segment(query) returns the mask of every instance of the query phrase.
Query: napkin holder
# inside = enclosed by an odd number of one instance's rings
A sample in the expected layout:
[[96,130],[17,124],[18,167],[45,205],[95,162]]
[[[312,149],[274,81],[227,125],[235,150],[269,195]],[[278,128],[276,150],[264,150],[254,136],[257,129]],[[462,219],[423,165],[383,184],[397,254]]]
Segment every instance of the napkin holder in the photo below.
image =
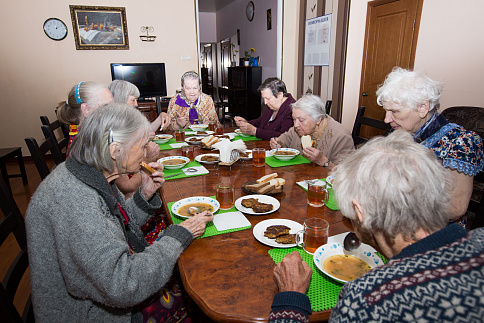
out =
[[230,158],[230,162],[225,162],[219,161],[219,165],[224,166],[231,166],[240,159],[240,156],[239,151],[234,149],[234,150],[231,151]]

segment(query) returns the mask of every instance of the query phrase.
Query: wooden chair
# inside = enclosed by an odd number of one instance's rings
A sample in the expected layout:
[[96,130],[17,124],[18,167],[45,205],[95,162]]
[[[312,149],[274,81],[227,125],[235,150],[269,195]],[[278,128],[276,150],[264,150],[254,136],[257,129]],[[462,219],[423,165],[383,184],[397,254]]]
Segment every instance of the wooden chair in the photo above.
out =
[[332,100],[327,100],[325,106],[325,110],[327,115],[329,115],[331,110],[332,102]]
[[360,134],[361,126],[364,125],[380,129],[385,130],[385,134],[389,133],[391,127],[383,121],[363,116],[366,108],[363,106],[358,108],[357,116],[356,117],[354,126],[352,131],[352,135],[355,147],[364,143],[368,141],[368,138],[361,137]]
[[10,322],[17,323],[34,322],[33,309],[29,291],[29,296],[24,308],[23,313],[19,313],[14,304],[14,299],[19,288],[19,285],[29,266],[28,262],[27,245],[25,226],[23,217],[18,208],[9,189],[4,181],[0,178],[0,206],[3,213],[3,217],[0,221],[0,244],[1,248],[8,248],[11,250],[12,245],[8,240],[15,239],[20,249],[18,254],[9,266],[0,286],[0,311],[2,318],[2,322]]
[[[22,177],[23,184],[26,185],[28,184],[28,181],[22,154],[21,147],[11,147],[9,148],[0,148],[0,169],[2,177],[6,183],[7,186],[10,190],[10,185],[9,178],[18,177]],[[20,172],[20,174],[7,174],[6,162],[16,156],[18,161]]]
[[53,144],[51,140],[45,139],[40,146],[39,146],[35,138],[30,137],[26,137],[25,141],[36,166],[42,180],[50,174],[50,170],[46,162],[45,158],[47,153],[52,150]]
[[68,136],[58,140],[55,134],[56,129],[62,128],[62,124],[58,119],[52,123],[48,125],[42,125],[41,128],[46,139],[51,141],[53,145],[51,152],[55,162],[58,164],[66,160],[66,153],[63,152],[64,149],[67,149],[69,138]]
[[[68,138],[69,136],[69,129],[68,125],[62,124],[61,122],[61,129],[64,136],[64,137]],[[46,116],[40,116],[40,118],[42,125],[45,125],[50,126],[51,124],[48,117]],[[60,123],[60,122],[58,119],[57,121]],[[55,110],[56,112],[57,115],[57,110]]]
[[[455,107],[450,107],[442,111],[442,115],[451,122],[460,125],[466,129],[475,132],[484,140],[484,108],[480,107],[464,106],[453,106]],[[474,178],[474,189],[467,211],[474,214],[474,218],[470,222],[469,229],[473,229],[479,227],[484,227],[484,172],[479,172]]]

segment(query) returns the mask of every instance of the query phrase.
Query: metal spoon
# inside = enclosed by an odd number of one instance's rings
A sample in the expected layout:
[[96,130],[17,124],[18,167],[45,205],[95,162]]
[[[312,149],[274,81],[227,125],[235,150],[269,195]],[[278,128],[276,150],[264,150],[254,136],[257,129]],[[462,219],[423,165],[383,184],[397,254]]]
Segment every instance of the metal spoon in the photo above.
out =
[[[184,174],[184,172],[181,172],[167,176],[164,177],[164,179],[165,179],[177,176],[183,174]],[[197,170],[196,168],[188,167],[190,168],[184,169],[188,172],[196,172]]]
[[345,250],[348,251],[352,251],[356,249],[361,245],[361,241],[358,238],[354,232],[349,232],[344,239],[343,245]]
[[200,213],[200,209],[196,207],[189,207],[188,212],[193,215]]

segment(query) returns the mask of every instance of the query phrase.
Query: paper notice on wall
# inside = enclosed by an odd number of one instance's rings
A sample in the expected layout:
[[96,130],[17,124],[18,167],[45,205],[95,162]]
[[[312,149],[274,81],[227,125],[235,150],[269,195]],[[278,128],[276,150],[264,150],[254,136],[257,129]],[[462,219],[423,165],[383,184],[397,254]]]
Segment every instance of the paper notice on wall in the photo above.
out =
[[304,64],[306,66],[325,66],[329,65],[330,59],[330,48],[331,32],[332,14],[326,15],[306,20]]

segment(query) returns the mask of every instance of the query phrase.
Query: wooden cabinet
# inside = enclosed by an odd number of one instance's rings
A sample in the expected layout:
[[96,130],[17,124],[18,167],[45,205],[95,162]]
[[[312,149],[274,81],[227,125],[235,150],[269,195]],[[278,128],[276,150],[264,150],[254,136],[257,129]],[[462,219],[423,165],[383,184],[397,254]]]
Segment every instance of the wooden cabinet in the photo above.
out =
[[[145,100],[143,101],[138,101],[138,108],[142,114],[146,116],[147,119],[151,122],[153,122],[158,116],[157,102],[154,100]],[[168,97],[163,97],[165,98],[161,98],[161,108],[162,112],[166,112],[167,110],[170,98]]]
[[261,97],[260,92],[256,91],[262,82],[262,67],[237,67],[228,67],[228,89],[232,94],[229,98],[229,102],[231,106],[231,111],[234,115],[243,117],[249,120],[257,118],[261,115]]

